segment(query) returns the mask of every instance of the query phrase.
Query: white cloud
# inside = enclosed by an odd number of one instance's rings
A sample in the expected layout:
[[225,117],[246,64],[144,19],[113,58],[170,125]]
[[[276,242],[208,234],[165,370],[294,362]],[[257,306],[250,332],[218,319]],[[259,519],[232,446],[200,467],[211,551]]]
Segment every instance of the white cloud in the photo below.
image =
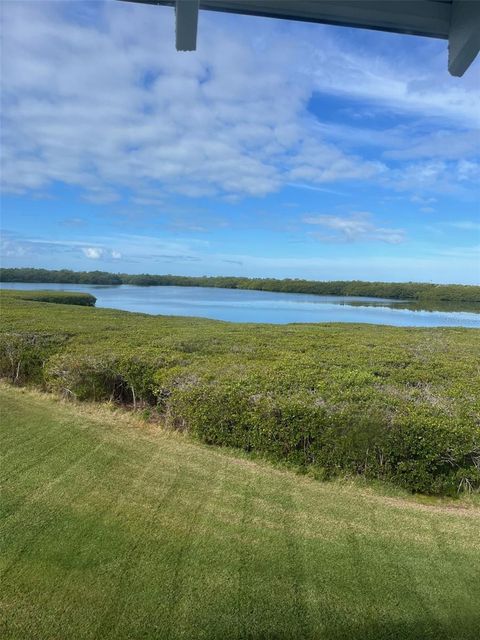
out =
[[102,257],[104,253],[103,249],[95,247],[84,247],[86,248],[82,248],[82,250],[84,254],[87,258],[97,260]]
[[[451,227],[462,230],[469,231],[475,231],[480,233],[480,222],[470,221],[455,221],[453,222],[445,223],[446,226]],[[479,258],[480,260],[480,253]]]
[[399,244],[405,240],[405,234],[404,230],[381,227],[374,224],[371,213],[362,212],[349,215],[351,216],[327,215],[309,215],[303,218],[303,222],[308,225],[320,226],[335,233],[328,235],[324,233],[311,232],[310,235],[324,241],[343,242],[368,242],[375,241],[384,242],[390,244]]
[[389,56],[381,55],[367,47],[358,47],[345,39],[342,50],[338,51],[332,38],[322,38],[322,47],[315,47],[311,52],[311,62],[315,69],[315,84],[320,91],[357,98],[373,106],[371,115],[375,116],[375,107],[392,112],[416,115],[420,114],[430,118],[439,118],[464,127],[478,127],[480,123],[480,113],[477,107],[480,94],[478,79],[478,66],[474,65],[460,82],[453,80],[447,71],[447,51],[444,45],[440,55],[436,46],[424,42],[420,61],[418,42],[409,37],[390,36],[391,47]]
[[111,247],[116,241],[122,242],[121,235],[117,238],[102,238],[99,243],[90,243],[80,240],[70,240],[66,239],[54,240],[37,237],[28,237],[3,229],[0,247],[0,257],[5,258],[20,258],[24,257],[31,261],[37,258],[42,259],[55,257],[62,257],[69,260],[85,257],[91,260],[102,260],[109,262],[123,258],[123,252]]
[[442,130],[422,135],[414,136],[413,142],[407,131],[403,131],[392,146],[397,146],[385,153],[386,158],[405,160],[420,158],[433,158],[451,160],[458,160],[462,161],[467,157],[478,155],[479,151],[479,143],[478,136],[469,131],[463,131]]
[[6,11],[3,57],[10,62],[3,68],[5,130],[4,183],[13,192],[44,187],[57,180],[84,188],[88,200],[95,203],[113,202],[119,185],[129,187],[137,196],[157,185],[168,192],[195,197],[220,194],[263,195],[277,189],[282,182],[283,156],[301,143],[307,132],[298,122],[310,90],[275,64],[275,52],[259,58],[252,48],[241,44],[241,37],[214,27],[205,29],[201,50],[195,54],[180,56],[173,47],[173,18],[169,9],[107,3],[99,9],[105,28],[101,30],[89,24],[76,24],[66,19],[63,5],[8,4]]
[[351,156],[347,158],[339,149],[314,139],[303,140],[298,155],[291,160],[292,167],[288,174],[288,179],[295,182],[300,181],[305,181],[315,184],[320,184],[350,179],[359,180],[369,179],[384,172],[387,168],[379,161],[362,161],[359,157]]
[[477,272],[477,277],[476,284],[478,284],[480,276],[480,244],[476,244],[478,245],[453,247],[438,251],[438,255],[448,257],[462,259],[472,259],[475,265],[473,273]]
[[23,245],[22,243],[15,241],[15,238],[11,237],[7,234],[3,233],[0,242],[0,254],[2,258],[21,258],[28,255],[28,248]]
[[478,180],[480,180],[480,163],[463,160],[456,162],[434,159],[432,160],[423,160],[406,164],[391,170],[388,174],[383,177],[384,182],[391,188],[397,191],[407,191],[425,194],[450,194],[460,198],[474,200],[478,200]]
[[[300,25],[202,13],[198,52],[179,55],[174,48],[172,9],[116,2],[96,4],[10,2],[5,5],[2,53],[4,139],[3,144],[3,179],[5,188],[15,193],[44,190],[56,181],[82,188],[86,200],[93,203],[112,203],[127,189],[137,203],[156,206],[170,193],[188,196],[263,196],[292,181],[316,186],[343,180],[369,180],[379,177],[383,186],[409,189],[409,175],[399,181],[386,162],[351,153],[348,132],[333,137],[308,113],[308,99],[317,91],[364,100],[373,107],[437,118],[463,129],[474,126],[480,120],[475,100],[479,90],[473,81],[454,82],[436,65],[419,69],[418,56],[387,60],[351,42],[327,27]],[[454,148],[457,158],[472,147],[467,131],[454,146],[448,132],[424,141],[406,140],[404,133],[392,131],[385,137],[393,142],[393,159],[428,158]],[[471,180],[477,169],[465,162],[455,173],[459,180]],[[414,188],[436,188],[437,180],[415,181]],[[369,135],[381,145],[382,131]],[[369,131],[358,131],[359,139],[368,140]]]

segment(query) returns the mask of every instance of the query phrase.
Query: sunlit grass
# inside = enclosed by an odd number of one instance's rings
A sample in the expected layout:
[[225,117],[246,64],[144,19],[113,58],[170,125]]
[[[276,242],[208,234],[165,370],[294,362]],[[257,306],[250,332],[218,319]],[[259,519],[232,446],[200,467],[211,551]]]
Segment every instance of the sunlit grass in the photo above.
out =
[[2,486],[1,565],[3,637],[19,639],[226,638],[386,638],[477,639],[480,626],[480,509],[472,503],[434,501],[428,504],[349,483],[325,483],[193,443],[180,434],[167,432],[120,412],[67,404],[30,392],[0,386],[2,409]]

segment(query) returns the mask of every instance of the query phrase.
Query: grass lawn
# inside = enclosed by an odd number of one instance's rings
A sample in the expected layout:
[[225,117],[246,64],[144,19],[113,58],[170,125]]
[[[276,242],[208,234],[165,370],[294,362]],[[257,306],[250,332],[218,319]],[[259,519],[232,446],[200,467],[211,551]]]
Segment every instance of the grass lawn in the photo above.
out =
[[478,639],[480,627],[480,509],[473,503],[420,502],[408,497],[381,494],[365,485],[321,482],[191,442],[181,435],[142,424],[128,414],[99,407],[68,405],[33,392],[1,386],[2,480],[1,566],[2,638],[75,640],[92,639],[183,638],[322,639]]

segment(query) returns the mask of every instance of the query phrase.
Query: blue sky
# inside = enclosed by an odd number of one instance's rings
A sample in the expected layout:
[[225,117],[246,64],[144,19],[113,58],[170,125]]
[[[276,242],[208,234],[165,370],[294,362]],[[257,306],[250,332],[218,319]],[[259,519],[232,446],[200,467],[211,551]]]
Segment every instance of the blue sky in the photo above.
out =
[[205,12],[200,13],[197,53],[176,53],[174,46],[174,20],[171,8],[116,2],[8,2],[3,5],[2,38],[2,265],[196,275],[231,275],[475,283],[480,281],[480,59],[459,80],[447,74],[447,42],[392,34]]

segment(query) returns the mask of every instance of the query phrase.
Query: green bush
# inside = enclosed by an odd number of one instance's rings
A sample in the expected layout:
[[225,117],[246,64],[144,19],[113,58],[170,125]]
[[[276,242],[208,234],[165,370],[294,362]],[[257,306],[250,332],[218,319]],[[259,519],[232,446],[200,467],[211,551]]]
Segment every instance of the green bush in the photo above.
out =
[[92,400],[96,401],[122,399],[124,383],[115,373],[114,360],[103,357],[99,358],[94,355],[64,354],[57,354],[50,359],[45,368],[45,381],[49,389],[60,393],[65,396],[70,396],[80,400]]
[[146,404],[154,404],[156,399],[152,391],[154,367],[134,357],[129,358],[110,355],[85,355],[66,353],[61,353],[51,357],[45,369],[44,378],[49,389],[59,392],[63,395],[69,395],[80,400],[92,400],[97,401],[108,400],[126,404],[131,404],[135,407]]
[[315,404],[314,399],[307,396],[281,397],[263,396],[251,397],[241,385],[203,385],[174,392],[171,402],[174,412],[195,437],[209,444],[229,446],[263,453],[277,460],[283,460],[302,467],[314,466],[322,470],[324,477],[343,473],[360,474],[370,478],[388,479],[412,491],[428,493],[449,493],[480,488],[480,429],[473,424],[454,424],[427,414],[396,418],[389,422],[379,407],[369,406],[350,407],[337,412]]
[[88,293],[78,292],[56,291],[50,291],[47,290],[43,291],[26,292],[20,291],[16,292],[19,299],[40,302],[75,305],[94,307],[96,302],[96,297]]
[[66,341],[66,336],[45,334],[4,332],[0,334],[0,376],[5,378],[14,384],[24,384],[28,382],[38,384],[42,384],[44,380],[44,367],[50,356],[58,350]]
[[397,483],[411,490],[429,493],[454,493],[460,490],[480,488],[480,428],[469,422],[418,413],[410,413],[399,421],[390,432],[385,451],[391,477]]

